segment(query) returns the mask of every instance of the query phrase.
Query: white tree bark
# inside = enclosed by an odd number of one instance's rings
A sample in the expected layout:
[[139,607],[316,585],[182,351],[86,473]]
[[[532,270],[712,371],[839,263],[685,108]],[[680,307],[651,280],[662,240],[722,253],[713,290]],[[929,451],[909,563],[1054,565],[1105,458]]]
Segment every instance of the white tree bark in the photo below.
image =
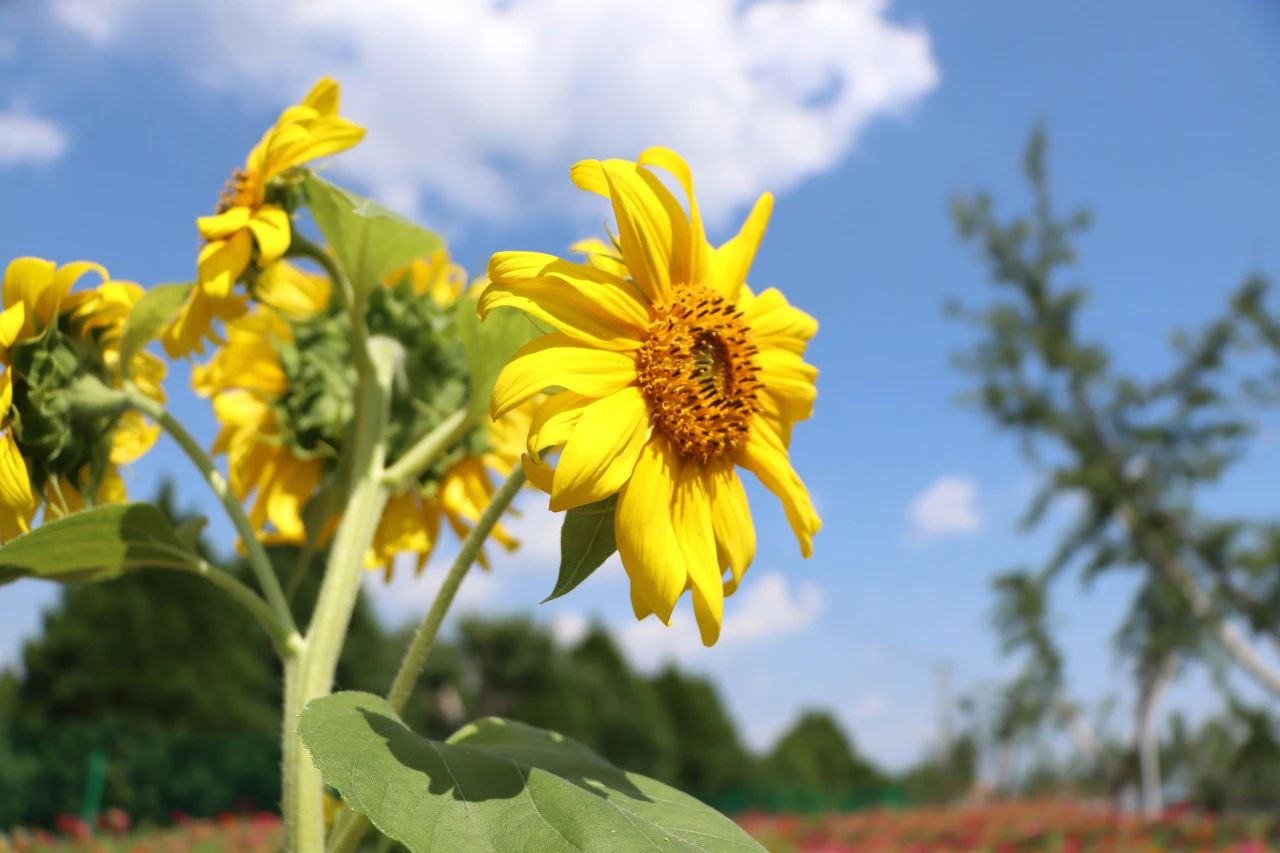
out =
[[1159,745],[1154,723],[1156,710],[1176,675],[1176,657],[1168,653],[1156,665],[1151,672],[1144,674],[1140,681],[1135,732],[1139,760],[1142,810],[1145,817],[1150,820],[1158,818],[1163,812],[1162,785],[1159,760]]

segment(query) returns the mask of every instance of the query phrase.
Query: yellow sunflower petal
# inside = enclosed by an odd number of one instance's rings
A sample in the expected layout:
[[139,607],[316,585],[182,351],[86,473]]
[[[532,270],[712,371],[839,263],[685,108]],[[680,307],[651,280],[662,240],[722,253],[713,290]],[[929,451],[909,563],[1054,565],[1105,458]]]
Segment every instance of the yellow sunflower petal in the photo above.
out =
[[257,280],[254,295],[258,301],[294,319],[306,319],[326,309],[329,303],[331,294],[331,284],[327,276],[308,273],[286,261],[279,261],[266,267]]
[[670,294],[673,227],[689,227],[682,214],[674,218],[672,210],[664,204],[653,185],[661,186],[657,179],[637,164],[619,160],[601,161],[587,160],[574,165],[571,170],[571,178],[580,188],[610,197],[618,226],[622,255],[632,278],[650,300],[666,301]]
[[629,274],[623,261],[616,248],[597,238],[589,238],[573,243],[570,247],[571,251],[585,254],[590,265],[605,272],[622,279],[627,278]]
[[567,391],[563,391],[551,396],[539,404],[530,423],[527,436],[527,450],[535,460],[539,460],[542,453],[547,449],[563,445],[568,439],[586,407],[591,404],[592,399]]
[[549,495],[553,487],[554,470],[544,463],[537,461],[528,454],[524,454],[521,458],[521,465],[530,484]]
[[29,529],[29,522],[35,510],[36,502],[31,489],[27,468],[11,432],[5,432],[0,438],[0,505],[6,509],[4,524],[8,529],[3,531],[7,538]]
[[478,307],[482,317],[494,308],[504,306],[514,307],[548,323],[573,338],[596,347],[611,349],[636,349],[651,320],[647,307],[629,284],[592,267],[570,263],[540,253],[502,252],[494,255],[489,266],[490,283],[483,292]]
[[199,288],[209,296],[216,299],[228,297],[232,292],[233,287],[249,264],[253,247],[253,237],[247,229],[235,232],[225,239],[217,239],[206,244],[199,253],[197,264]]
[[772,398],[783,417],[792,422],[808,419],[812,414],[817,392],[815,384],[818,374],[817,368],[804,362],[800,355],[788,350],[773,348],[762,348],[756,357],[756,363],[760,369],[760,378],[764,386],[764,393]]
[[665,439],[655,438],[645,445],[631,477],[620,491],[615,517],[615,537],[623,566],[630,578],[633,600],[642,602],[645,610],[656,614],[668,625],[675,604],[685,587],[689,575],[671,515],[674,498],[677,457],[668,447]]
[[807,558],[812,555],[812,537],[821,528],[821,521],[814,509],[806,488],[790,464],[788,453],[780,438],[763,422],[757,418],[749,432],[748,439],[736,452],[736,463],[752,471],[769,490],[781,501],[788,521],[800,544],[802,555]]
[[282,257],[290,245],[291,233],[289,215],[282,209],[271,204],[257,209],[247,224],[247,228],[252,234],[257,245],[259,254],[258,263],[260,267],[265,267]]
[[773,195],[766,192],[760,196],[737,235],[714,251],[711,261],[711,275],[707,284],[730,300],[735,300],[744,283],[768,224],[773,205]]
[[731,462],[724,460],[708,466],[713,529],[716,542],[718,565],[731,569],[732,580],[726,583],[724,594],[732,594],[754,557],[756,546],[754,525],[744,487]]
[[601,350],[576,345],[572,339],[562,334],[551,334],[536,339],[523,347],[503,369],[496,383],[491,404],[491,416],[496,419],[545,389],[557,386],[588,397],[599,398],[619,390],[634,382],[636,377],[634,358],[628,354]]
[[676,536],[684,556],[693,595],[695,614],[702,641],[707,646],[714,645],[719,636],[723,615],[724,594],[720,568],[717,560],[716,541],[713,528],[712,509],[703,465],[685,460],[678,470],[673,508],[673,519]]
[[142,457],[154,444],[159,435],[160,430],[158,426],[148,424],[142,414],[134,410],[126,412],[119,417],[111,435],[110,462],[119,465],[131,463]]
[[2,295],[4,306],[10,307],[20,302],[32,306],[37,302],[39,295],[51,285],[56,265],[51,261],[33,257],[21,257],[10,262],[6,269],[3,282]]
[[707,242],[700,212],[694,192],[692,173],[687,163],[679,154],[666,147],[652,147],[641,153],[637,160],[639,164],[661,168],[674,176],[682,188],[688,200],[689,208],[689,224],[683,246],[678,244],[673,248],[672,269],[672,279],[689,283],[705,283],[710,271],[710,248]]
[[207,241],[225,239],[247,227],[254,211],[250,207],[242,205],[237,205],[217,214],[208,216],[198,217],[196,221],[197,228],[202,238]]
[[335,115],[339,111],[340,101],[340,86],[335,80],[326,76],[318,80],[304,98],[302,104],[315,110],[318,115],[323,116]]
[[754,340],[762,347],[772,346],[800,354],[804,353],[808,341],[814,337],[818,329],[818,323],[812,316],[790,305],[783,294],[775,288],[768,288],[753,298],[744,311],[744,320],[751,329]]
[[0,347],[7,351],[18,339],[26,323],[26,306],[21,300],[0,312]]
[[557,463],[549,507],[554,513],[602,500],[616,492],[631,475],[648,435],[648,420],[646,403],[638,387],[630,386],[592,403],[582,411]]

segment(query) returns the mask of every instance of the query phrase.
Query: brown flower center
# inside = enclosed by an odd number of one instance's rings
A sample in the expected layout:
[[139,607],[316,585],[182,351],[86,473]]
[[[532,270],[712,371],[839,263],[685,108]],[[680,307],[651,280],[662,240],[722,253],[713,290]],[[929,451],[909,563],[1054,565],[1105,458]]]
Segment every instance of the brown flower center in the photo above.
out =
[[220,196],[216,211],[219,215],[234,207],[257,207],[259,202],[259,187],[256,173],[248,170],[236,169],[227,182]]
[[637,376],[654,426],[668,437],[683,455],[706,462],[736,448],[748,433],[752,416],[759,410],[757,395],[762,387],[754,358],[757,352],[741,314],[733,304],[704,285],[693,285],[677,288],[670,303],[655,305],[657,315],[637,356]]

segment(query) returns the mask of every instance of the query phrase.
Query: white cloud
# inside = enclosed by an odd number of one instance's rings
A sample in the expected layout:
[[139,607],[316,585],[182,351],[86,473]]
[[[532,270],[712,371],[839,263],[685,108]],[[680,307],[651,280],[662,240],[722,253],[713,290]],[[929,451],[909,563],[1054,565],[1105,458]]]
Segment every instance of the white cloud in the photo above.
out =
[[584,638],[590,629],[590,624],[587,618],[581,613],[570,611],[556,614],[551,621],[550,626],[553,638],[557,645],[563,648],[574,646]]
[[909,509],[910,518],[915,532],[925,537],[970,533],[980,530],[982,520],[977,505],[978,486],[972,478],[960,475],[945,475],[937,479],[912,499]]
[[926,31],[889,20],[887,0],[698,0],[638,0],[586,4],[571,0],[460,0],[426,5],[417,0],[279,0],[195,0],[177,5],[151,0],[54,0],[54,19],[104,49],[152,52],[216,87],[236,88],[272,107],[296,100],[321,73],[344,82],[345,112],[370,129],[365,143],[342,158],[340,168],[367,180],[375,193],[403,208],[418,208],[439,216],[496,219],[580,206],[566,178],[569,163],[587,156],[632,156],[651,144],[670,144],[691,159],[705,213],[718,221],[765,189],[781,191],[835,166],[852,148],[868,121],[905,111],[935,87],[940,79]]
[[[414,558],[405,554],[397,563],[391,582],[385,583],[381,572],[367,574],[364,580],[364,591],[371,599],[380,616],[393,624],[416,621],[424,615],[434,601],[452,562],[452,555],[438,555],[420,576],[414,573]],[[493,572],[487,572],[475,566],[462,582],[450,611],[450,616],[489,609],[502,593],[502,585]]]
[[59,126],[50,120],[18,109],[0,110],[0,166],[8,166],[32,164],[46,164],[57,160],[67,150],[68,142],[66,134]]
[[881,693],[872,691],[856,699],[844,717],[852,723],[861,723],[882,717],[888,706],[885,696]]
[[[772,572],[756,578],[747,577],[741,591],[727,601],[722,632],[717,649],[749,646],[801,632],[813,625],[825,608],[825,593],[815,582],[805,582],[793,591],[784,574]],[[637,622],[628,622],[617,629],[618,639],[633,663],[643,668],[650,668],[672,658],[686,659],[703,648],[691,607],[686,598],[676,610],[669,628],[653,617]]]

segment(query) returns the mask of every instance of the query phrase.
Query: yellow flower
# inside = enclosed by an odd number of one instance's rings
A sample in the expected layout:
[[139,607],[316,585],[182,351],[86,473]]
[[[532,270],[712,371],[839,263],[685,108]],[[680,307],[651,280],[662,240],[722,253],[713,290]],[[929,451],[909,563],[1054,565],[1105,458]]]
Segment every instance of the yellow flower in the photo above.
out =
[[[6,540],[28,529],[43,498],[47,518],[55,518],[85,507],[84,488],[92,486],[94,503],[112,503],[127,499],[116,466],[134,462],[153,445],[159,430],[133,411],[103,419],[75,420],[57,400],[70,392],[73,381],[86,375],[112,388],[121,386],[119,341],[125,319],[144,290],[136,283],[112,280],[101,265],[78,261],[61,266],[40,258],[19,258],[8,264],[0,292],[0,362],[7,367],[0,377],[0,539]],[[164,400],[165,362],[146,352],[135,354],[130,365],[130,376],[141,391],[156,400]],[[76,282],[90,272],[104,279],[96,288],[71,292]],[[21,357],[34,347],[46,358]],[[50,365],[75,364],[71,372]]]
[[[651,148],[634,161],[581,161],[570,170],[576,186],[611,199],[618,226],[617,251],[595,241],[584,246],[589,261],[582,265],[537,252],[496,253],[489,265],[490,284],[479,302],[482,315],[499,306],[515,307],[559,330],[527,344],[502,371],[493,393],[492,414],[498,418],[545,390],[556,389],[534,414],[524,463],[531,481],[549,493],[553,512],[582,506],[616,495],[615,536],[638,619],[655,612],[666,624],[682,591],[690,589],[703,643],[711,646],[719,636],[724,597],[735,589],[754,556],[756,534],[737,467],[748,469],[779,498],[805,557],[821,524],[806,489],[791,466],[788,451],[793,423],[811,416],[817,371],[802,360],[808,340],[817,332],[816,320],[793,307],[773,288],[754,296],[745,281],[772,209],[772,196],[762,195],[737,235],[716,249],[706,240],[688,165],[669,149]],[[669,171],[688,198],[688,213],[650,168]],[[554,472],[540,454],[562,447]]]
[[[198,394],[211,397],[221,427],[213,450],[227,455],[232,492],[242,500],[253,498],[248,517],[267,541],[300,544],[311,538],[319,545],[332,533],[336,517],[325,520],[319,530],[307,530],[302,512],[336,462],[350,412],[350,377],[334,375],[351,364],[344,312],[332,312],[328,279],[303,273],[284,261],[266,269],[256,289],[257,306],[227,325],[227,340],[208,363],[193,368],[193,385]],[[531,413],[527,408],[491,425],[481,441],[470,436],[455,449],[445,467],[389,498],[364,561],[368,569],[383,569],[389,577],[397,554],[414,553],[420,572],[439,541],[441,521],[463,538],[485,507],[496,488],[489,471],[506,477],[520,460]],[[466,274],[442,251],[389,276],[379,299],[435,302],[442,309],[452,304],[462,289]],[[509,550],[518,543],[498,524],[493,538]],[[309,358],[320,366],[310,374],[295,364]],[[325,380],[319,391],[306,383],[317,375]],[[430,344],[405,338],[406,348]],[[396,309],[385,316],[405,316],[413,313]],[[421,402],[403,401],[407,407],[421,407]]]
[[244,167],[234,174],[213,215],[197,218],[197,228],[205,242],[197,261],[197,281],[187,305],[162,340],[172,358],[203,350],[204,339],[213,339],[212,323],[215,318],[228,322],[244,313],[244,297],[234,292],[234,286],[253,262],[261,270],[269,267],[286,253],[292,238],[289,212],[268,193],[272,181],[296,166],[354,147],[363,137],[365,129],[337,115],[339,104],[339,85],[327,77],[317,83],[300,104],[287,108],[251,151]]

